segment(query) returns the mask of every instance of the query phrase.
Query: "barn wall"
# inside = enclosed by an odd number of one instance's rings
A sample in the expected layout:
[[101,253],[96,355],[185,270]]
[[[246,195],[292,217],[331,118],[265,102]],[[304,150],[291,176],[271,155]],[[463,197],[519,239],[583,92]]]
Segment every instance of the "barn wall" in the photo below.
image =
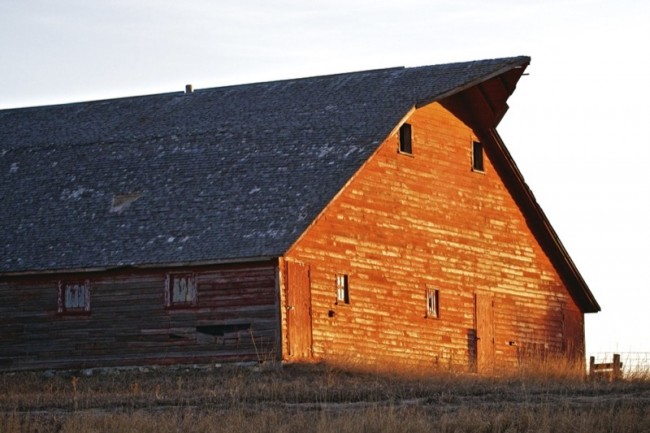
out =
[[[310,267],[312,298],[313,356],[354,363],[397,363],[404,365],[473,368],[483,349],[490,351],[498,368],[516,366],[525,359],[556,353],[581,353],[584,343],[582,315],[549,260],[532,235],[523,216],[486,156],[484,173],[471,171],[472,142],[477,140],[471,129],[436,102],[415,111],[408,120],[413,128],[413,155],[400,154],[398,134],[391,136],[305,234],[286,255],[286,259],[304,262]],[[476,308],[477,296],[489,296],[493,307],[493,347],[476,347]],[[348,274],[351,303],[336,302],[336,274]],[[426,293],[428,289],[439,289],[439,318],[427,316]]]
[[[78,368],[102,366],[207,362],[226,360],[267,360],[277,358],[278,325],[277,264],[269,262],[238,265],[172,269],[176,272],[195,274],[197,285],[197,305],[173,308],[165,307],[165,285],[168,270],[126,271],[96,274],[26,277],[0,280],[0,370],[16,370],[38,368]],[[71,279],[89,279],[91,286],[90,312],[86,314],[65,314],[58,311],[58,281]]]

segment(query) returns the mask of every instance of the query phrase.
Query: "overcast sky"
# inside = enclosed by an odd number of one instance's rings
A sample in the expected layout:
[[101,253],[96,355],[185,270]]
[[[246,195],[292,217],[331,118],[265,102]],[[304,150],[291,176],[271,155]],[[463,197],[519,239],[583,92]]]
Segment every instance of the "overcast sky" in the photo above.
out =
[[498,129],[528,183],[604,311],[587,317],[587,352],[616,351],[650,352],[650,278],[650,174],[650,135],[646,130],[650,117],[650,3],[646,0],[430,0],[226,1],[204,0],[0,0],[0,109],[183,90],[187,82],[198,88],[397,66],[415,66],[518,55],[531,55],[532,63],[509,102],[511,108]]

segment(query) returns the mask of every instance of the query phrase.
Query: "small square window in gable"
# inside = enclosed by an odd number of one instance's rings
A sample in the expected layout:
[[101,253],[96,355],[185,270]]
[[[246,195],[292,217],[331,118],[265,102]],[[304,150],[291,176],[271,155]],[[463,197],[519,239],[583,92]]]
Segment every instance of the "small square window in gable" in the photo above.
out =
[[409,123],[404,123],[399,130],[399,149],[400,153],[408,154],[412,154],[412,127]]
[[58,312],[65,314],[85,314],[90,313],[90,280],[85,280],[83,281],[60,281],[58,289]]
[[172,273],[167,274],[165,292],[165,305],[170,308],[185,307],[191,307],[197,305],[197,293],[196,274],[190,273]]

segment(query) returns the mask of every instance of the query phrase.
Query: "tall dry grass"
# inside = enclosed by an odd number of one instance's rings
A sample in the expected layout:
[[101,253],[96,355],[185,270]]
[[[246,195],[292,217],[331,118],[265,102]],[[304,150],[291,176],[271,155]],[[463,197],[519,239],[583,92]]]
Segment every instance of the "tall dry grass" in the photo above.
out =
[[450,372],[415,371],[398,373],[373,370],[351,370],[331,365],[292,365],[281,368],[254,368],[235,366],[216,368],[168,368],[98,373],[88,376],[75,372],[48,375],[38,372],[0,375],[0,433],[20,432],[276,432],[562,432],[650,432],[650,381],[647,376],[612,383],[586,380],[582,374],[572,374],[559,368],[535,371],[531,368],[494,378]]

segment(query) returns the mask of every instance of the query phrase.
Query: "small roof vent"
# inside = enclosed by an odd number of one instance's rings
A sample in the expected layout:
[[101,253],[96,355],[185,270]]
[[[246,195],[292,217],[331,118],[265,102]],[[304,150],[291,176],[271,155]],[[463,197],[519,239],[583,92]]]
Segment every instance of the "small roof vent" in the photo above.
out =
[[192,84],[186,84],[185,89],[185,93],[193,93],[193,88]]
[[120,214],[128,208],[134,202],[141,197],[141,192],[131,192],[133,193],[121,194],[117,194],[113,196],[110,209],[110,213],[116,213]]

